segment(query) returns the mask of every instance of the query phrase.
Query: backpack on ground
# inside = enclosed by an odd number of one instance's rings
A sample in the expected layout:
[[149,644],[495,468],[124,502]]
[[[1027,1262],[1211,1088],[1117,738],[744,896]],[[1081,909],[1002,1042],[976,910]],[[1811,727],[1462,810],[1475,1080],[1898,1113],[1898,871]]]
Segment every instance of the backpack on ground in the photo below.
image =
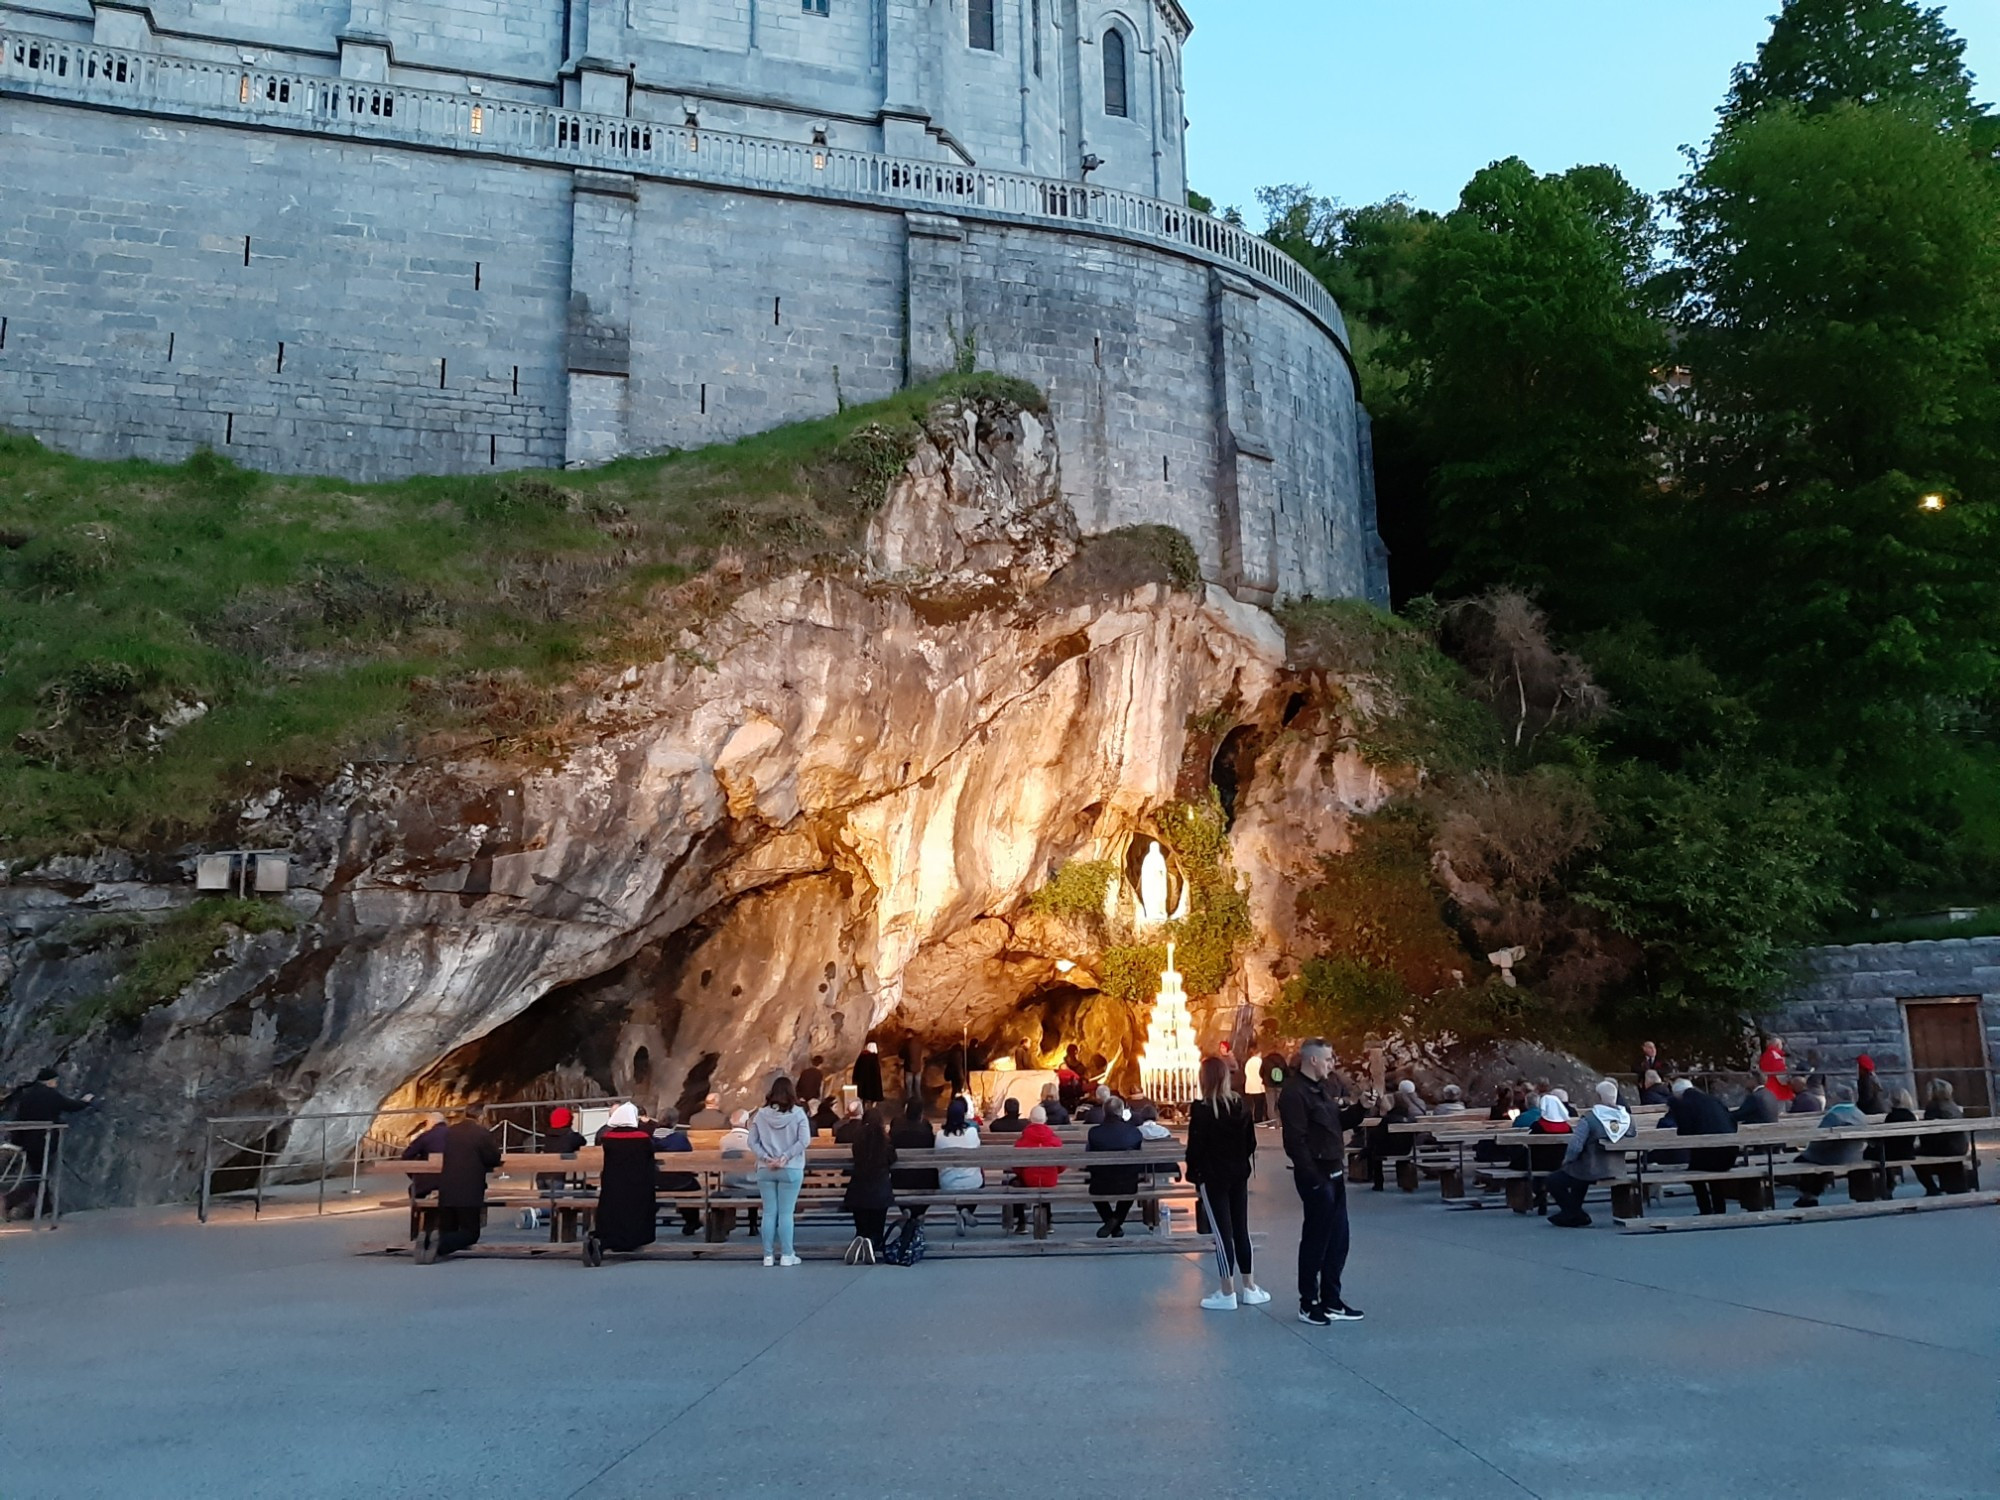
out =
[[904,1219],[893,1236],[886,1242],[881,1258],[887,1264],[898,1266],[913,1266],[921,1262],[926,1253],[927,1247],[920,1221],[911,1215]]

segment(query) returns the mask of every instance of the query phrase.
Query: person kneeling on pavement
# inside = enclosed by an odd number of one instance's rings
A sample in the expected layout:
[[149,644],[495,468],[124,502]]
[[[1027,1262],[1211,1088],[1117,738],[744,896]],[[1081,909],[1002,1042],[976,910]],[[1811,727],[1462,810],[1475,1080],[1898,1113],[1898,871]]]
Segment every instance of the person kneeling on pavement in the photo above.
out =
[[1595,1086],[1599,1103],[1583,1114],[1572,1134],[1561,1167],[1547,1179],[1547,1191],[1559,1207],[1549,1220],[1554,1226],[1568,1228],[1587,1227],[1593,1222],[1581,1205],[1591,1185],[1618,1176],[1620,1163],[1607,1148],[1623,1139],[1632,1130],[1631,1114],[1617,1103],[1619,1092],[1616,1082],[1604,1079]]

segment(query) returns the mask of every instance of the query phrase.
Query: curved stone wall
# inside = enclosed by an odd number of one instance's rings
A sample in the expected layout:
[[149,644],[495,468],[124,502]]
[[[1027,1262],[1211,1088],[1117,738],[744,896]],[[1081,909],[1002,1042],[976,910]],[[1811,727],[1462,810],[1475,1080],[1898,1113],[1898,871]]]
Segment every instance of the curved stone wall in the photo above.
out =
[[1067,454],[1070,496],[1088,528],[1166,521],[1194,539],[1209,575],[1247,597],[1385,595],[1365,429],[1332,298],[1264,241],[1161,200],[1076,184],[563,109],[0,34],[0,150],[9,165],[0,229],[0,421],[86,455],[178,457],[205,443],[257,467],[370,477],[600,460],[625,452],[722,440],[878,396],[966,361],[1031,378],[1048,391]]

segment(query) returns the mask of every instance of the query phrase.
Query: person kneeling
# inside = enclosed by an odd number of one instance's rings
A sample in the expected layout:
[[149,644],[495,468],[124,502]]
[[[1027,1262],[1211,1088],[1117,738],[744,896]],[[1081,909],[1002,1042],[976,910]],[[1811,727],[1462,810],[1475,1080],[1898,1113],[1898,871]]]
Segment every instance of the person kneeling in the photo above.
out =
[[1618,1162],[1608,1148],[1631,1132],[1631,1115],[1617,1103],[1619,1087],[1608,1079],[1597,1084],[1598,1104],[1584,1113],[1572,1136],[1560,1168],[1547,1179],[1547,1191],[1559,1208],[1549,1219],[1554,1226],[1568,1228],[1587,1227],[1593,1222],[1581,1205],[1591,1185],[1618,1176]]

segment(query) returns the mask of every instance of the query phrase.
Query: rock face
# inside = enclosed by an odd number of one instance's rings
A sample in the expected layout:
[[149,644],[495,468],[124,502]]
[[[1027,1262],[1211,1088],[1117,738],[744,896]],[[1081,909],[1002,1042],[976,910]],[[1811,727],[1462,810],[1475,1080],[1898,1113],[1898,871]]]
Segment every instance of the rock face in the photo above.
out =
[[[204,1117],[263,1112],[355,1112],[330,1130],[336,1154],[386,1100],[513,1096],[558,1082],[676,1104],[712,1089],[740,1098],[816,1053],[843,1068],[867,1037],[992,1041],[1026,1005],[1055,1016],[1112,1003],[1065,978],[1061,928],[1023,910],[1065,860],[1113,855],[1169,799],[1200,793],[1229,750],[1237,870],[1249,888],[1260,934],[1228,993],[1205,1009],[1212,1033],[1236,1024],[1238,1006],[1267,999],[1285,972],[1292,890],[1318,851],[1342,847],[1344,818],[1385,795],[1327,716],[1300,711],[1277,623],[1213,587],[1186,592],[1153,581],[1079,597],[1059,572],[1078,548],[1049,436],[1032,416],[988,407],[936,422],[875,522],[868,566],[850,576],[790,575],[744,593],[688,653],[596,683],[582,728],[557,759],[537,764],[469,759],[425,768],[357,769],[308,795],[256,800],[257,844],[292,847],[298,932],[231,937],[211,972],[131,1026],[108,1024],[66,1041],[56,1028],[66,1007],[105,984],[118,956],[71,941],[90,916],[188,901],[187,864],[107,855],[16,873],[0,889],[9,942],[0,961],[0,1068],[15,1077],[60,1054],[69,1088],[95,1088],[109,1102],[80,1121],[70,1159],[99,1202],[185,1197],[195,1183]],[[317,1133],[289,1149],[316,1156]]]

